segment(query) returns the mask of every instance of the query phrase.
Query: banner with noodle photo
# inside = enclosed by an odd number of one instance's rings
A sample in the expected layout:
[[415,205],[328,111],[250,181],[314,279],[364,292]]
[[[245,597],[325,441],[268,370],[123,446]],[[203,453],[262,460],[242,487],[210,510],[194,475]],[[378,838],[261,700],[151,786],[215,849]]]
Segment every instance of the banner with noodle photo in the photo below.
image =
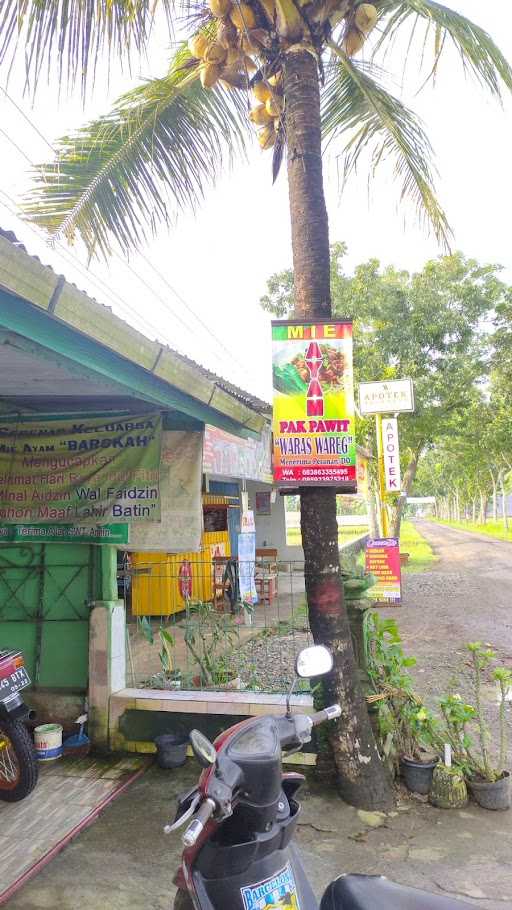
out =
[[295,321],[272,321],[273,362],[273,479],[279,486],[332,485],[345,492],[356,492],[356,465],[352,349],[352,323],[345,321],[317,321],[310,323]]

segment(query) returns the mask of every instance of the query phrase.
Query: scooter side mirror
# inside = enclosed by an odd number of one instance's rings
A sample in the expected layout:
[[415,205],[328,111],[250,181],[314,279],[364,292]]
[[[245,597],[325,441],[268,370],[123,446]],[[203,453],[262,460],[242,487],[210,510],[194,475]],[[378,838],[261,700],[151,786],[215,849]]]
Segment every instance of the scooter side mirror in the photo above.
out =
[[206,736],[199,731],[195,729],[190,732],[190,741],[195,758],[203,768],[207,768],[216,763],[217,754],[215,747]]
[[333,668],[333,660],[332,655],[328,648],[322,645],[315,645],[304,649],[298,654],[295,667],[297,676],[301,678],[309,678],[327,674]]

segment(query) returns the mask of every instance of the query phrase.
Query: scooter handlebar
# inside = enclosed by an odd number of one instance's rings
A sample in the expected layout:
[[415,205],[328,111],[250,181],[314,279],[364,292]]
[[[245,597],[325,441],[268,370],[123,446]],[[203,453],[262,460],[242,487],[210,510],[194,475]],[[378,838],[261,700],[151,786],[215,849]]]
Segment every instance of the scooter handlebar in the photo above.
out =
[[335,719],[341,716],[341,708],[339,704],[337,704],[328,707],[317,712],[310,717],[313,727],[327,721]]
[[216,810],[216,803],[208,797],[203,803],[192,821],[183,834],[182,841],[185,847],[192,847],[196,842],[210,819]]

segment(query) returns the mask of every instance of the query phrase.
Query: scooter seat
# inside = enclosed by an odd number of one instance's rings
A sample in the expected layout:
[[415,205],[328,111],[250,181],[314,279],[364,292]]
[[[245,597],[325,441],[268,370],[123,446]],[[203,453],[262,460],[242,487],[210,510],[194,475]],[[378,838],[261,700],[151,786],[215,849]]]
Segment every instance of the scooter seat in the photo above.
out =
[[320,910],[462,910],[471,906],[465,902],[445,896],[434,895],[424,891],[399,885],[382,876],[375,876],[355,874],[342,875],[328,886],[321,901]]

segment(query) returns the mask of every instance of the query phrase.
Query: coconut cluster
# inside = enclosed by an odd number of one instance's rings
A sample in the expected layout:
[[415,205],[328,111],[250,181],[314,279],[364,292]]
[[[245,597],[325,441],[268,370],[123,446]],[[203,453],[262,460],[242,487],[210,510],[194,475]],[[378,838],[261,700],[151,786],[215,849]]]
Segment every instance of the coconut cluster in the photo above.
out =
[[365,3],[360,3],[356,8],[348,23],[348,27],[344,39],[343,46],[347,56],[353,56],[361,50],[368,36],[375,26],[378,18],[378,12],[376,8],[373,4]]
[[[242,88],[247,86],[250,76],[253,96],[249,118],[256,128],[259,143],[262,149],[269,149],[275,144],[284,110],[282,71],[272,69],[273,75],[267,78],[263,75],[265,68],[261,69],[261,60],[272,44],[271,33],[283,15],[282,0],[258,0],[255,8],[242,0],[207,0],[207,4],[214,21],[192,37],[188,44],[191,55],[199,62],[199,75],[203,87],[209,89],[219,83],[228,88]],[[347,9],[346,0],[340,0],[339,16],[346,20],[343,46],[347,55],[351,56],[359,51],[377,22],[378,12],[374,4],[360,3]]]
[[[243,2],[233,3],[229,0],[208,0],[208,6],[216,22],[216,28],[209,33],[206,29],[191,37],[188,47],[193,57],[200,61],[200,77],[203,87],[211,88],[218,82],[228,88],[240,88],[246,86],[249,78],[258,68],[254,61],[260,57],[263,49],[270,41],[268,29],[274,21],[275,9],[273,0],[260,1],[261,13],[268,21],[265,28],[259,27],[255,12],[249,4]],[[278,73],[265,80],[260,74],[252,89],[253,103],[249,116],[257,131],[258,140],[262,149],[268,149],[274,145],[283,109],[282,76]]]

